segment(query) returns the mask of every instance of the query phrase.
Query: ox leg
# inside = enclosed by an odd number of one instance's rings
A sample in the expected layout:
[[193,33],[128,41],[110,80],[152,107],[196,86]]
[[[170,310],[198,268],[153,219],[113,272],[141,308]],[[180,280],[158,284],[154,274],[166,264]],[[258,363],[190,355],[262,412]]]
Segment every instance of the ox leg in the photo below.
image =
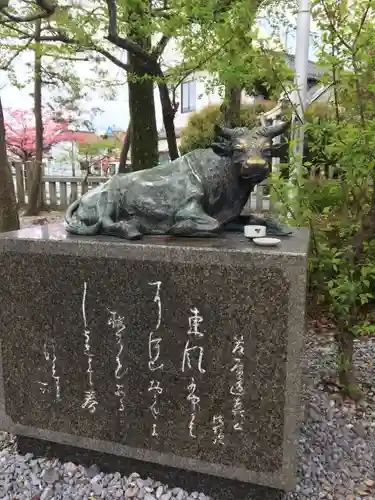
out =
[[125,220],[114,223],[108,224],[108,225],[103,223],[102,229],[102,233],[109,236],[113,236],[129,240],[135,240],[140,239],[144,236],[140,231],[138,222],[134,218],[129,220]]
[[98,205],[98,212],[101,219],[101,234],[111,236],[122,238],[130,240],[134,240],[142,238],[142,234],[139,229],[139,222],[135,219],[121,220],[114,222],[113,217],[117,212],[120,199],[119,193],[112,191],[109,197],[108,192],[101,193],[100,199]]
[[113,236],[121,238],[130,240],[134,240],[141,239],[143,235],[140,230],[139,222],[135,219],[124,220],[116,222],[113,222],[111,218],[107,218],[103,220],[101,233],[109,236]]
[[217,233],[220,231],[221,227],[220,223],[215,219],[206,214],[197,200],[193,200],[183,208],[178,211],[175,217],[176,222],[168,232],[168,234],[182,236],[194,236],[198,237],[217,236]]

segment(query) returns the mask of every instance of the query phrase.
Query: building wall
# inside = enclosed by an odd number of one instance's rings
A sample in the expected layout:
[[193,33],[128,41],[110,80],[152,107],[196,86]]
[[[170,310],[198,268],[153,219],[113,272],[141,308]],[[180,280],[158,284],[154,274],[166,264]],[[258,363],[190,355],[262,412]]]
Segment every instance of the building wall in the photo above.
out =
[[[179,105],[175,118],[175,128],[180,129],[185,127],[191,114],[196,111],[200,111],[208,105],[213,104],[221,104],[223,97],[223,89],[219,87],[214,88],[209,84],[210,76],[208,72],[204,71],[200,71],[188,77],[178,88],[176,92],[176,99]],[[161,107],[158,89],[155,89],[156,116],[161,117]],[[254,102],[254,98],[243,93],[242,102],[250,103]],[[163,130],[163,124],[158,121],[159,130]],[[186,97],[186,92],[191,93],[190,99]]]
[[[175,127],[178,129],[183,128],[187,123],[188,119],[192,112],[200,110],[209,104],[217,104],[221,102],[220,89],[216,89],[212,92],[207,91],[207,80],[209,75],[206,71],[201,71],[189,76],[178,88],[176,92],[176,99],[179,105],[175,118]],[[161,118],[161,107],[158,89],[155,89],[155,94],[156,116]],[[162,130],[163,124],[158,119],[158,124]],[[186,105],[190,103],[190,107]]]

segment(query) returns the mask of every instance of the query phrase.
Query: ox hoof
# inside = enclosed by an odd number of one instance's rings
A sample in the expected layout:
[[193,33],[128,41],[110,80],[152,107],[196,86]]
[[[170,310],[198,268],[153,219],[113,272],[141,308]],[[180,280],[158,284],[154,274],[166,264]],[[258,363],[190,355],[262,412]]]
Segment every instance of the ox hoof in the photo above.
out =
[[203,237],[216,237],[220,229],[220,224],[216,221],[212,223],[208,224],[200,224],[190,220],[183,220],[174,225],[167,234],[178,236]]
[[138,240],[143,238],[143,234],[137,230],[135,229],[131,229],[133,230],[129,230],[124,238],[125,238],[129,240]]
[[132,240],[138,240],[142,238],[143,236],[139,229],[137,221],[122,221],[118,223],[121,228],[121,231],[123,235],[122,237],[125,239]]
[[138,228],[138,223],[131,221],[119,221],[121,222],[114,223],[104,228],[102,232],[106,235],[113,236],[129,240],[135,240],[142,239],[143,235]]

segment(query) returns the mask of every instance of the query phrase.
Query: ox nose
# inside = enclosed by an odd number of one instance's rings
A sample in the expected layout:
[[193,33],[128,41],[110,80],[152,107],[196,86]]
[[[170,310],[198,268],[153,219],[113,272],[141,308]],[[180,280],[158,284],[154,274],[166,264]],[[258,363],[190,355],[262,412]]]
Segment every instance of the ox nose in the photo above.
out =
[[252,166],[265,166],[267,162],[266,161],[265,159],[257,156],[256,157],[252,157],[248,158],[247,162],[247,165]]

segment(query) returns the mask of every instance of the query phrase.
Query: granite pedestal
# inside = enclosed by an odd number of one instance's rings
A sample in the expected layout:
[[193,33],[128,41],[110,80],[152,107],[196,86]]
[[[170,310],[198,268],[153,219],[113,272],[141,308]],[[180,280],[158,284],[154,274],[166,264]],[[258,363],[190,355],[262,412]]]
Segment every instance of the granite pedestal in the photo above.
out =
[[0,428],[18,434],[211,475],[288,490],[295,487],[296,444],[300,415],[300,360],[305,323],[305,303],[308,230],[298,230],[277,248],[264,249],[254,246],[238,234],[229,234],[217,239],[184,239],[146,238],[138,243],[103,237],[87,238],[67,236],[62,225],[49,225],[3,234],[0,238],[0,338],[1,342],[0,385]]

